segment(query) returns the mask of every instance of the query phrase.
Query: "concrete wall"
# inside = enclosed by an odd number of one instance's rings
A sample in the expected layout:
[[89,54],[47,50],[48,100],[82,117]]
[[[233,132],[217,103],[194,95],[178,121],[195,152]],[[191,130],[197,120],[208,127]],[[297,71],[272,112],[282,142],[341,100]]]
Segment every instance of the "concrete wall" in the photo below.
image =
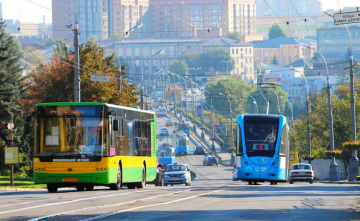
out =
[[[330,163],[330,159],[326,160],[313,160],[311,163],[312,166],[314,170],[314,176],[318,179],[322,181],[323,180],[329,179]],[[341,161],[337,160],[336,159],[336,163],[338,164],[338,171],[345,171],[345,168]],[[340,179],[347,179],[347,178],[344,172],[341,172],[339,173]],[[301,160],[302,163],[306,163],[308,162],[302,159]]]

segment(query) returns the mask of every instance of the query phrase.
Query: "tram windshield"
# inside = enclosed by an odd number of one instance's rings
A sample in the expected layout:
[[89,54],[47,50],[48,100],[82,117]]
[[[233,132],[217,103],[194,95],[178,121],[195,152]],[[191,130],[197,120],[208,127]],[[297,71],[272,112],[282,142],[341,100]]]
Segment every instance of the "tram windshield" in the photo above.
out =
[[188,144],[187,145],[187,140],[179,140],[178,146],[187,146]]
[[278,125],[272,124],[245,124],[246,149],[247,155],[251,157],[252,156],[267,156],[271,157],[274,155],[275,151],[277,136]]
[[81,155],[92,156],[102,156],[105,152],[104,127],[104,123],[102,119],[102,106],[47,106],[45,107],[38,107],[38,125],[37,132],[39,133],[38,138],[38,156],[44,156],[65,157]]
[[183,123],[179,124],[179,129],[190,129],[190,125],[187,123]]

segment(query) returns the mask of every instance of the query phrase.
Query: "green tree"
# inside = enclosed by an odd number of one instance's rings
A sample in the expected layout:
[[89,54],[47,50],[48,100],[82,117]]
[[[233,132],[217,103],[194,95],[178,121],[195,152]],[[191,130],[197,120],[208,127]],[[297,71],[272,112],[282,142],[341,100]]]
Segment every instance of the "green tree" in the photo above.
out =
[[318,52],[314,52],[313,55],[312,60],[317,61],[318,59]]
[[27,55],[25,60],[35,65],[40,65],[45,64],[46,60],[45,57],[42,56],[37,49],[31,46],[27,46],[25,49]]
[[180,75],[184,76],[187,75],[189,69],[187,65],[184,61],[180,60],[175,60],[172,64],[169,69],[169,71],[174,73]]
[[[1,19],[0,24],[0,77],[1,81],[0,88],[0,123],[7,123],[11,121],[15,123],[14,132],[14,142],[19,144],[19,150],[21,154],[30,155],[29,145],[26,141],[27,135],[23,135],[23,114],[22,105],[20,99],[23,97],[25,89],[22,83],[24,79],[21,74],[22,70],[18,64],[21,55],[15,40],[4,30],[5,26],[5,22]],[[4,145],[3,141],[8,141],[9,134],[9,130],[0,130],[0,174],[7,174],[8,168],[4,163]],[[19,163],[15,165],[15,173],[19,172],[21,168],[27,165],[31,165],[29,161]]]
[[276,55],[275,55],[272,61],[272,64],[275,65],[279,65],[279,63],[277,59],[276,60]]
[[65,58],[69,57],[69,54],[68,49],[66,43],[64,40],[60,40],[58,39],[56,40],[55,41],[53,47],[53,52],[57,54],[62,58],[63,57],[67,57]]
[[270,40],[275,38],[282,37],[287,37],[287,33],[285,32],[283,28],[276,23],[274,25],[273,24],[269,30],[268,36]]
[[[136,105],[138,100],[138,93],[134,84],[128,84],[126,76],[126,66],[122,66],[122,90],[120,93],[119,88],[117,68],[115,64],[115,54],[107,57],[104,49],[90,41],[85,44],[80,45],[81,89],[81,101],[86,102],[100,102],[116,104],[130,107]],[[34,70],[30,75],[33,80],[29,86],[28,100],[32,100],[32,103],[55,102],[64,101],[69,102],[74,100],[74,52],[72,52],[66,57],[60,57],[59,54],[55,54],[52,60],[40,70]],[[90,74],[106,75],[110,77],[110,82],[106,83],[90,81]]]
[[26,54],[24,50],[22,49],[22,45],[18,39],[14,38],[11,39],[14,41],[15,48],[17,53],[20,54],[22,59],[25,59],[26,58]]
[[244,36],[243,36],[238,32],[228,32],[226,35],[227,38],[240,41],[244,41]]
[[51,37],[53,36],[49,36],[49,38],[47,38],[44,42],[45,47],[47,48],[53,46],[54,42],[53,38]]
[[112,33],[114,34],[110,35],[109,39],[112,40],[120,40],[122,36],[120,33]]
[[87,42],[92,41],[92,42],[96,42],[100,40],[99,39],[96,35],[92,35],[91,37],[86,39]]

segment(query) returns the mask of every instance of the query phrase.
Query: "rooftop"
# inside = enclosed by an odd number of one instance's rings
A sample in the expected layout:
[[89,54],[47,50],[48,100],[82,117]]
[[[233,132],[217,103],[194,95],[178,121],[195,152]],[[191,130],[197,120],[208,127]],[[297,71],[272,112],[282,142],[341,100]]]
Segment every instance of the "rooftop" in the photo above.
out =
[[307,45],[311,44],[312,45],[317,45],[317,43],[315,40],[307,38],[289,37],[279,37],[274,39],[262,41],[257,41],[251,42],[254,44],[254,48],[279,48],[281,44],[282,45],[295,45],[299,44],[303,45],[303,44]]

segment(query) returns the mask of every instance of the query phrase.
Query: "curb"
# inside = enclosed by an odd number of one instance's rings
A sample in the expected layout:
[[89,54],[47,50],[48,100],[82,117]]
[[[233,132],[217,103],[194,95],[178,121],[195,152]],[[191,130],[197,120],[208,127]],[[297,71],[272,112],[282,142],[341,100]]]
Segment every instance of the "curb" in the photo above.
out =
[[318,183],[331,184],[360,184],[360,181],[317,181]]

